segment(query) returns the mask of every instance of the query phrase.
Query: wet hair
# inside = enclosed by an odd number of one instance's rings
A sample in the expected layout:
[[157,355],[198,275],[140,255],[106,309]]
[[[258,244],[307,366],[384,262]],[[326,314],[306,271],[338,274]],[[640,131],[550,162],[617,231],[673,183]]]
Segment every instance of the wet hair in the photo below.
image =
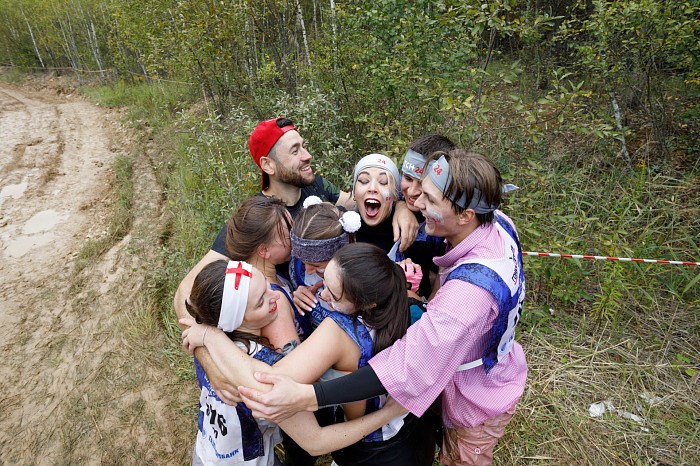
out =
[[[465,192],[467,203],[473,198],[474,188],[478,188],[486,202],[491,205],[499,206],[502,199],[502,188],[503,184],[500,172],[493,162],[487,157],[480,153],[466,151],[462,149],[455,149],[448,152],[438,152],[431,154],[427,162],[426,167],[433,161],[444,155],[450,167],[451,181],[445,189],[444,196],[451,201],[453,211],[458,215],[467,210],[450,199],[460,199]],[[494,212],[475,215],[481,226],[493,222]],[[426,175],[428,170],[424,169]]]
[[[322,202],[322,203],[311,205],[307,208],[301,210],[297,215],[294,221],[294,234],[299,238],[311,240],[321,240],[335,238],[343,234],[344,230],[339,220],[343,214],[338,207],[328,202]],[[355,233],[348,233],[350,243],[354,242]]]
[[355,320],[360,317],[367,326],[375,330],[373,346],[373,355],[390,346],[404,335],[410,323],[410,316],[405,275],[401,267],[390,259],[383,250],[369,243],[354,243],[340,248],[332,259],[338,267],[340,273],[342,286],[342,295],[352,302],[357,311],[353,316]]
[[448,137],[438,134],[431,134],[419,138],[412,142],[408,147],[409,150],[412,150],[422,155],[427,159],[434,153],[439,151],[444,152],[449,152],[457,147]]
[[[189,299],[185,304],[188,312],[192,315],[197,323],[217,327],[220,315],[226,269],[228,265],[228,260],[217,260],[206,265],[195,277]],[[264,337],[238,330],[226,333],[231,340],[243,343],[249,353],[251,348],[249,343],[251,340],[263,345],[271,347],[269,340]]]
[[273,243],[277,234],[283,238],[287,234],[284,230],[284,226],[291,230],[291,222],[288,216],[285,203],[276,197],[257,195],[246,199],[240,203],[233,216],[227,223],[227,232],[225,244],[228,256],[233,260],[247,261],[260,245]]

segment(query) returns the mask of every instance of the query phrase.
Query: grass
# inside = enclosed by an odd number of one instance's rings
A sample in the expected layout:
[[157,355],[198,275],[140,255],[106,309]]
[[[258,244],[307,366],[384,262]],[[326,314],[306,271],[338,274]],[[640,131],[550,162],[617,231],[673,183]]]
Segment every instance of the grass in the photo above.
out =
[[130,126],[140,130],[144,130],[149,127],[156,129],[162,129],[172,124],[174,116],[180,111],[188,100],[188,96],[191,91],[189,87],[178,84],[161,82],[153,85],[143,82],[130,82],[122,79],[114,83],[102,85],[81,87],[81,91],[98,104],[111,108],[126,107],[128,110],[127,121]]
[[[698,268],[655,264],[615,263],[526,257],[525,261],[528,302],[518,337],[527,355],[530,370],[526,389],[516,413],[496,451],[496,464],[553,464],[695,464],[700,462],[698,385],[700,336]],[[627,141],[634,165],[629,166],[616,157],[618,140],[577,133],[571,128],[576,122],[553,123],[535,139],[520,127],[496,131],[484,123],[468,132],[452,121],[452,137],[492,155],[507,181],[520,185],[520,191],[508,197],[504,210],[516,221],[525,250],[700,261],[699,165],[692,156],[698,144],[692,118],[699,96],[691,93],[673,110],[685,126],[675,130],[671,155],[657,153],[644,133],[644,115],[630,115],[630,134]],[[155,97],[162,89],[120,85],[99,90],[103,104],[113,106],[128,105],[128,117],[135,127],[154,132],[159,145],[168,141],[167,154],[157,168],[166,188],[171,217],[152,296],[138,301],[127,332],[165,332],[166,344],[161,350],[177,379],[190,384],[193,373],[191,358],[180,349],[180,333],[172,307],[172,297],[180,280],[201,257],[238,200],[258,190],[258,175],[245,149],[253,120],[243,110],[234,109],[227,119],[212,119],[204,107],[195,105],[173,117],[174,96]],[[590,404],[610,400],[616,408],[643,417],[642,424],[613,413],[593,418],[588,411]],[[323,149],[322,168],[346,165],[350,151],[330,152]],[[496,127],[503,127],[518,119],[504,103]],[[177,402],[173,409],[194,413],[196,400]],[[329,127],[310,118],[318,132],[309,137],[320,141]],[[334,179],[344,180],[344,171],[337,169]],[[652,397],[652,403],[641,398],[644,393]],[[352,148],[351,138],[342,143]]]
[[[696,419],[700,409],[697,380],[686,375],[669,361],[669,355],[688,349],[681,340],[697,338],[697,315],[689,310],[677,316],[676,338],[659,345],[629,323],[623,331],[597,321],[577,322],[584,328],[568,327],[559,323],[572,317],[565,315],[553,320],[553,332],[545,335],[539,332],[523,332],[519,339],[526,352],[529,369],[528,384],[515,416],[498,448],[497,456],[505,463],[520,464],[524,460],[552,461],[557,464],[583,463],[592,464],[621,463],[625,464],[696,463],[700,453],[696,439],[698,431]],[[610,400],[616,408],[641,416],[645,422],[638,423],[611,412],[595,419],[588,414],[590,404]],[[663,335],[669,330],[663,327],[665,312],[674,303],[660,303],[656,310],[657,320],[646,320],[649,333]],[[644,400],[643,395],[651,398],[651,402]]]
[[133,162],[131,158],[126,156],[121,155],[116,158],[114,169],[115,173],[115,192],[117,196],[117,201],[113,210],[114,214],[109,230],[111,236],[118,240],[124,237],[129,230],[133,221],[133,214],[132,210],[134,191],[133,168]]
[[[75,271],[76,275],[84,268],[94,262],[125,236],[130,231],[134,216],[132,209],[134,192],[133,167],[133,159],[128,156],[120,155],[115,158],[114,169],[114,183],[116,199],[112,207],[112,216],[106,233],[95,238],[88,238],[82,245],[75,263]],[[78,276],[73,286],[80,288],[80,281]]]
[[27,72],[15,67],[8,67],[5,66],[1,67],[2,71],[0,74],[0,81],[10,83],[19,83],[24,82],[27,76]]

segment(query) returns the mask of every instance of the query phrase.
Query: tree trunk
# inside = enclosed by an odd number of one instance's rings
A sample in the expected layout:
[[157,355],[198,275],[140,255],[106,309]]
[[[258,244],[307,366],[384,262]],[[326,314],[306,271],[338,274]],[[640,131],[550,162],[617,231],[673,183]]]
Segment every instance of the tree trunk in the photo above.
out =
[[8,57],[10,61],[10,65],[13,66],[14,66],[13,58],[9,48],[9,46],[6,42],[6,49],[8,53]]
[[70,19],[70,14],[67,17],[68,28],[69,32],[68,36],[71,41],[76,64],[76,68],[82,67],[81,58],[79,53],[77,47],[75,40],[75,33],[73,32],[72,23]]
[[333,36],[333,63],[334,71],[337,71],[337,40],[336,19],[335,0],[330,0],[331,16],[331,20]]
[[103,69],[100,57],[99,46],[97,39],[95,30],[94,23],[91,18],[90,23],[92,31],[93,47],[93,51],[97,64],[99,70],[103,79],[104,79],[105,75]]
[[64,40],[63,47],[72,68],[75,69],[77,68],[76,61],[70,48],[70,43],[66,35],[64,26],[59,14],[52,0],[51,4],[55,14]]
[[297,13],[301,28],[307,60],[309,68],[311,68],[311,64],[309,50],[307,40],[307,34],[303,17],[302,9],[300,0],[297,0]]
[[20,11],[21,11],[27,25],[33,44],[35,51],[36,54],[40,62],[42,68],[45,72],[45,66],[41,56],[31,27],[26,15],[21,7],[20,6]]
[[621,115],[619,106],[616,98],[614,92],[610,91],[609,93],[611,100],[612,107],[613,107],[616,124],[618,130],[621,134],[621,149],[619,153],[621,155],[625,158],[626,162],[631,165],[631,161],[626,145],[626,141],[622,123]]

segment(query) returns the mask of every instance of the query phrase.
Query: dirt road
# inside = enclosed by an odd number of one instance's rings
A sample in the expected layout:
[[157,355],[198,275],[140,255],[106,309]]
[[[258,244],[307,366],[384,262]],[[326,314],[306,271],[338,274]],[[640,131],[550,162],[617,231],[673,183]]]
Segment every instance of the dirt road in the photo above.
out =
[[[196,427],[192,411],[196,397],[186,384],[174,381],[162,348],[166,346],[150,303],[140,291],[147,285],[145,269],[157,260],[158,234],[164,227],[160,193],[148,157],[132,150],[129,134],[119,126],[119,115],[94,105],[67,91],[0,83],[0,300],[2,363],[0,375],[0,463],[39,464],[155,463],[174,464],[186,462]],[[134,221],[128,234],[101,256],[85,259],[85,242],[98,241],[107,234],[115,200],[113,165],[119,153],[133,159]]]

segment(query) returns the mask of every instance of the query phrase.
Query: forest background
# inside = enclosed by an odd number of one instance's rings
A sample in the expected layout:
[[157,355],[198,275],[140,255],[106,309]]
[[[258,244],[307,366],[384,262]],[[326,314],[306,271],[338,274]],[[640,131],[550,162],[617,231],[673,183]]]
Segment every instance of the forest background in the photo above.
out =
[[[700,261],[699,178],[700,0],[578,1],[503,0],[483,3],[472,1],[338,1],[0,0],[0,62],[5,80],[20,80],[33,71],[74,76],[82,91],[102,105],[127,107],[125,122],[162,147],[156,166],[171,215],[167,230],[161,235],[161,261],[154,270],[148,292],[160,303],[154,311],[171,344],[165,348],[176,379],[192,383],[192,362],[180,349],[171,297],[181,279],[209,248],[216,233],[240,200],[259,191],[259,173],[248,153],[247,138],[258,121],[280,115],[292,119],[308,142],[316,171],[348,191],[353,164],[368,152],[383,151],[399,161],[414,138],[439,131],[466,147],[491,155],[507,180],[521,187],[502,207],[517,223],[524,250]],[[698,267],[525,257],[528,299],[518,337],[525,349],[530,369],[527,388],[517,413],[497,451],[498,462],[693,464],[700,463],[700,340]],[[604,416],[591,417],[590,405],[609,401]]]

